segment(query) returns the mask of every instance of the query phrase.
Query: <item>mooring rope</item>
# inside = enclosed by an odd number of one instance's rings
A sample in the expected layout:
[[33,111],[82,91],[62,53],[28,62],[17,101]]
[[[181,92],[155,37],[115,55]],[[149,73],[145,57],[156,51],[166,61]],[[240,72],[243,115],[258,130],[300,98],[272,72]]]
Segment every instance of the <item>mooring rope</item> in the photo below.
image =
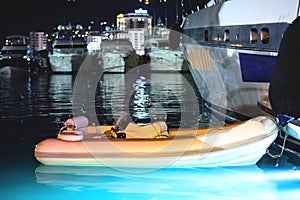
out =
[[[284,135],[283,143],[280,154],[274,155],[270,153],[269,149],[266,150],[266,153],[271,157],[277,159],[275,158],[280,158],[283,154],[285,148],[286,142],[288,135],[287,131],[286,133],[285,131],[285,137]],[[280,132],[282,131],[280,130],[279,130]]]

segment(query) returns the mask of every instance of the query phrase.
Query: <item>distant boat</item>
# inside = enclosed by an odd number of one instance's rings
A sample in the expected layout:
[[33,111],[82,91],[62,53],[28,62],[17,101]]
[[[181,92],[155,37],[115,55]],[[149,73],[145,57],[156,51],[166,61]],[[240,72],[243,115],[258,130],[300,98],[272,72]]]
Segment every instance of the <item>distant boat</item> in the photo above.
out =
[[35,72],[37,71],[39,67],[33,54],[32,50],[29,45],[29,37],[21,35],[10,35],[5,38],[5,42],[4,45],[1,50],[0,57],[0,74],[3,75],[10,75],[14,73],[18,74],[22,73]]
[[189,70],[183,53],[179,48],[174,50],[172,50],[169,46],[169,42],[168,38],[161,37],[157,37],[153,36],[146,41],[146,48],[145,46],[146,51],[149,56],[150,59],[151,69],[155,71],[163,71],[172,70],[180,72],[188,71]]
[[74,31],[71,25],[67,26],[59,26],[59,27],[52,45],[53,49],[53,52],[49,54],[49,61],[51,69],[54,73],[72,73],[78,71],[82,63],[88,54],[86,40],[85,42],[83,35],[74,32],[76,30],[80,32],[84,29],[79,24]]
[[139,63],[139,57],[136,53],[129,39],[103,39],[101,45],[100,58],[102,62],[104,72],[123,73],[125,73],[127,69],[125,68],[131,68],[137,66]]

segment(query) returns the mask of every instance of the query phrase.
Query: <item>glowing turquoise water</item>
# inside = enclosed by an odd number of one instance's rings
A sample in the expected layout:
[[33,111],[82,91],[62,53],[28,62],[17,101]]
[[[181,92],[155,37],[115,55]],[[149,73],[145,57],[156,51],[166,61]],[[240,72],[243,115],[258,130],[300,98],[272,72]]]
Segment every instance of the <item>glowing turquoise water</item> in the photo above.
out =
[[288,169],[264,170],[256,166],[224,168],[207,168],[185,169],[153,169],[149,170],[119,169],[87,167],[57,167],[40,165],[31,173],[26,175],[21,171],[9,178],[15,178],[15,180],[7,180],[5,185],[1,187],[1,193],[2,199],[63,199],[67,198],[78,199],[84,199],[88,198],[97,199],[297,199],[300,193],[299,188],[299,184],[300,172]]

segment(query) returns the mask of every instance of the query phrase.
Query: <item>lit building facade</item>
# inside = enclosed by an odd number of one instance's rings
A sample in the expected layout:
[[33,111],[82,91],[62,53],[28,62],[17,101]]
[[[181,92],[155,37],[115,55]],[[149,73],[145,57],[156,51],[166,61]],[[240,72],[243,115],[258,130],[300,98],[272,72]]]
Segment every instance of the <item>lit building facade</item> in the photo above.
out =
[[91,54],[98,53],[96,52],[100,51],[101,47],[102,37],[100,34],[91,34],[86,37],[87,48],[89,53]]
[[128,31],[129,39],[129,40],[132,44],[133,47],[138,55],[144,55],[145,51],[144,50],[145,37],[144,32],[142,29],[132,29]]
[[45,33],[43,32],[30,32],[29,41],[30,39],[30,47],[31,47],[33,51],[41,51],[47,49],[47,37]]
[[117,15],[116,24],[117,22],[117,29],[122,32],[126,34],[137,54],[142,55],[144,54],[144,49],[145,37],[148,37],[152,35],[152,27],[153,29],[152,22],[153,18],[149,15],[147,10],[139,9],[134,11],[134,13],[120,14]]
[[122,14],[118,14],[117,17],[116,21],[118,29],[121,31],[123,31],[127,32],[131,29],[141,29],[144,31],[145,35],[151,35],[152,33],[152,16],[149,15],[147,10],[139,9],[134,12],[135,13]]

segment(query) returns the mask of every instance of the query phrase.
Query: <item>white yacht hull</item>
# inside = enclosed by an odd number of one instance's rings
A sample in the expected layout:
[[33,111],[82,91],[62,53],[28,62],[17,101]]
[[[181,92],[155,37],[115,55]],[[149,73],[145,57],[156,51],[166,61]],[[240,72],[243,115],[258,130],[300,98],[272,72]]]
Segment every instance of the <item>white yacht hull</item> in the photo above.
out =
[[167,50],[162,49],[158,49],[156,50],[150,51],[149,53],[151,65],[151,69],[155,71],[164,71],[173,70],[181,72],[187,71],[189,70],[183,54],[182,51],[176,51],[165,49]]
[[49,55],[49,59],[51,70],[56,73],[68,73],[77,72],[79,69],[82,63],[86,57],[86,54],[79,55],[77,54],[51,54],[53,55]]
[[[201,9],[188,15],[185,20],[183,26],[184,32],[182,41],[183,49],[190,70],[201,95],[211,110],[225,116],[231,115],[241,120],[263,114],[257,106],[257,102],[268,102],[268,92],[270,79],[274,65],[275,65],[281,39],[284,32],[290,23],[299,16],[299,0],[286,1],[282,0],[268,0],[264,1],[258,0],[245,1],[239,0],[232,0],[209,7]],[[266,32],[267,36],[262,35]]]
[[[191,65],[189,69],[204,100],[211,105],[209,106],[220,114],[226,115],[225,111],[231,111],[243,117],[251,117],[263,114],[261,110],[257,106],[258,100],[263,101],[268,101],[268,94],[269,82],[255,82],[245,81],[246,76],[242,70],[240,63],[239,53],[247,53],[248,56],[267,55],[268,59],[275,60],[275,54],[271,52],[262,52],[248,51],[244,52],[237,50],[232,50],[223,48],[207,47],[201,51],[206,51],[213,60],[217,60],[221,62],[210,61],[204,68],[199,68],[199,65]],[[193,49],[193,45],[186,45],[187,49]],[[187,56],[192,56],[192,52],[188,50]]]
[[117,53],[113,53],[107,52],[105,53],[103,53],[101,57],[103,65],[103,69],[105,71],[103,72],[125,73],[125,61],[122,54]]
[[119,73],[124,73],[131,69],[139,64],[139,56],[136,54],[131,42],[127,39],[114,39],[112,40],[103,40],[101,46],[100,56],[103,66],[103,68],[104,72]]

